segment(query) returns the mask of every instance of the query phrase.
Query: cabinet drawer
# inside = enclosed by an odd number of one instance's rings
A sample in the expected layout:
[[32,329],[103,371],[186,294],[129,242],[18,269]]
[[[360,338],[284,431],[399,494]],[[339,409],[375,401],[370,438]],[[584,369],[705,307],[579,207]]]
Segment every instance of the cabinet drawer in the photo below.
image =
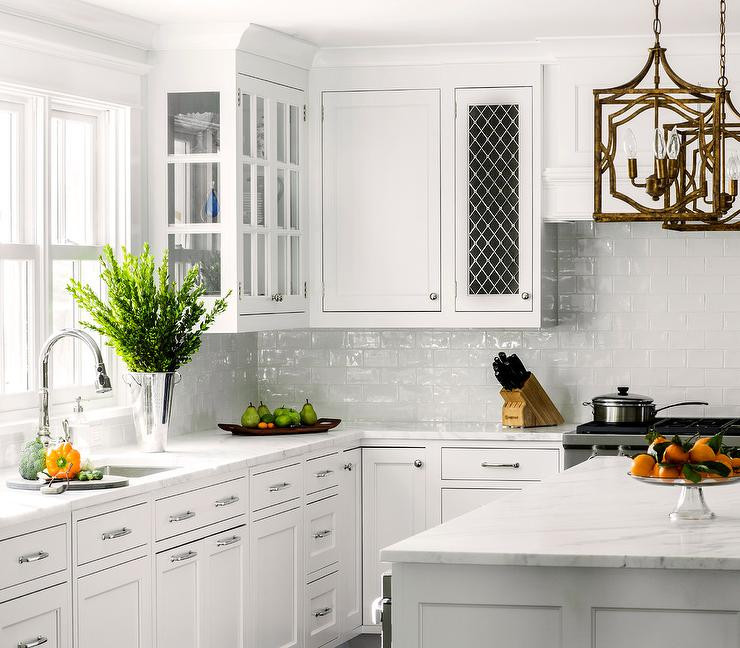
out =
[[155,533],[157,541],[190,531],[246,513],[245,488],[246,484],[245,477],[168,497],[157,501],[155,505]]
[[68,530],[67,525],[60,525],[18,536],[0,542],[0,590],[9,587],[55,573],[66,569],[68,565]]
[[305,522],[304,527],[306,536],[304,545],[307,549],[307,573],[311,573],[330,565],[338,562],[337,526],[339,499],[338,494],[310,504],[305,507]]
[[534,481],[555,474],[559,471],[559,451],[555,449],[523,448],[442,448],[442,479],[448,480],[513,481],[525,480]]
[[295,464],[252,475],[251,482],[252,511],[257,511],[281,503],[296,499],[301,496],[302,477],[300,464]]
[[337,606],[337,574],[333,573],[308,584],[306,591],[306,631],[307,639],[306,644],[307,648],[317,648],[339,637]]
[[150,504],[145,502],[141,504],[81,520],[76,525],[77,564],[81,565],[137,547],[148,544],[151,538]]
[[338,453],[329,456],[308,460],[304,465],[304,488],[307,495],[339,485],[339,478],[340,470]]

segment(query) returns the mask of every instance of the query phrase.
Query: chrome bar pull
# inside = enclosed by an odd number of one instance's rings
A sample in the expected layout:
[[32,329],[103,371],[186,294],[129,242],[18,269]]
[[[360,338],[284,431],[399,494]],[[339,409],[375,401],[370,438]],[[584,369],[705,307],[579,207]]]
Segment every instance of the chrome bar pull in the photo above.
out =
[[177,514],[169,516],[169,522],[171,523],[183,521],[195,517],[196,513],[189,510],[182,513]]
[[330,469],[326,469],[313,474],[317,478],[323,478],[328,476],[334,472],[334,471]]
[[197,557],[197,552],[190,550],[183,553],[174,555],[170,559],[171,563],[181,562]]
[[319,531],[314,533],[313,535],[314,539],[321,539],[331,535],[332,531],[331,529],[324,529],[326,530]]
[[481,467],[486,468],[509,468],[516,469],[520,468],[520,462],[510,463],[492,463],[483,461],[481,464]]
[[35,648],[44,644],[48,643],[48,638],[39,634],[35,639],[27,641],[22,641],[17,644],[17,648]]
[[44,551],[40,551],[35,553],[21,556],[17,559],[19,564],[24,564],[36,562],[44,559],[48,558],[50,554]]
[[236,543],[240,541],[242,537],[234,535],[228,538],[220,539],[216,541],[216,546],[221,547],[228,546]]
[[290,487],[291,484],[287,482],[283,482],[283,483],[273,485],[268,488],[269,492],[278,492],[287,488]]
[[239,502],[241,498],[233,495],[219,500],[215,501],[215,507],[224,507]]
[[124,527],[115,531],[104,532],[101,536],[102,541],[119,538],[128,535],[132,533],[132,529]]
[[332,607],[326,607],[321,609],[313,612],[314,617],[318,618],[329,615],[332,611]]

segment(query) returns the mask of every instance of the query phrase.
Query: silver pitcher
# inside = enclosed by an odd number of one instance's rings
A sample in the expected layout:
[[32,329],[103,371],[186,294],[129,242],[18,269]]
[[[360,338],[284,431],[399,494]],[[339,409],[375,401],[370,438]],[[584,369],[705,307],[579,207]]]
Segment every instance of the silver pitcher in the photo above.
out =
[[181,374],[177,372],[159,372],[155,373],[132,372],[123,374],[123,380],[130,388],[133,400],[132,404],[137,441],[140,449],[145,452],[162,452],[166,450],[167,439],[172,407],[174,386],[181,381]]

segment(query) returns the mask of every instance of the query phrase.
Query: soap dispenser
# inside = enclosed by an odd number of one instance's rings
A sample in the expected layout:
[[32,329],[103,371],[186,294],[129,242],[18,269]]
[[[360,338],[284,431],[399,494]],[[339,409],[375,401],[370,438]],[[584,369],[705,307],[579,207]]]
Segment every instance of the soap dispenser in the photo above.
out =
[[73,413],[69,420],[68,427],[66,431],[68,438],[80,452],[83,457],[89,457],[94,444],[92,429],[83,408],[82,401],[82,397],[78,396],[73,407]]

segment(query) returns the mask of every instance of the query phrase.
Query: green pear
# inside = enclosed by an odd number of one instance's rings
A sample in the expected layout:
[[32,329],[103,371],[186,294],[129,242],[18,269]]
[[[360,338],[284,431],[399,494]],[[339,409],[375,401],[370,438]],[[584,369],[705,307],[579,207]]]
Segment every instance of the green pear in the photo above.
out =
[[316,424],[318,418],[314,408],[307,398],[305,405],[304,404],[300,413],[300,419],[302,424],[311,426]]
[[276,427],[281,428],[288,428],[291,424],[291,420],[288,414],[279,414],[275,419],[275,423]]
[[248,408],[244,412],[241,418],[241,425],[245,427],[252,428],[256,428],[260,421],[260,417],[257,410],[250,401]]
[[266,416],[271,415],[270,409],[261,401],[260,400],[259,408],[258,406],[257,411],[261,419]]

